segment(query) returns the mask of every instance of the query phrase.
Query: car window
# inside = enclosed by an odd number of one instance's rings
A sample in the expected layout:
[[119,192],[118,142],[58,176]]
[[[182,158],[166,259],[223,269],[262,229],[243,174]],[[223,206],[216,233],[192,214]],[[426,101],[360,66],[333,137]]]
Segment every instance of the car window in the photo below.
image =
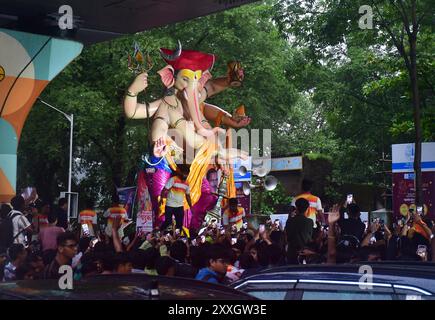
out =
[[287,294],[287,290],[248,290],[247,293],[259,299],[270,300],[285,300]]
[[350,281],[313,280],[301,280],[296,287],[299,294],[294,296],[302,300],[394,300],[394,291],[391,284],[383,283],[361,283]]
[[402,300],[433,300],[434,298],[431,293],[427,291],[420,288],[410,286],[396,285],[394,287],[396,293],[397,299]]
[[363,292],[349,291],[351,292],[341,291],[322,291],[308,290],[304,290],[302,296],[302,300],[393,300],[392,295],[387,293],[373,292],[367,291]]

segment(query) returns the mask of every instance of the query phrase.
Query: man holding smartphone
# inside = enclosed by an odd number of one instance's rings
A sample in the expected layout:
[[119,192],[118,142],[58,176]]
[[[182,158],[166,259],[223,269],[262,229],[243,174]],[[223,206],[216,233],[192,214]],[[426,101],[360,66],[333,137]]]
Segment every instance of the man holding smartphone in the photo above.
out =
[[[93,201],[89,200],[86,203],[86,208],[79,213],[79,220],[81,225],[86,227],[81,229],[81,237],[92,237],[96,236],[95,230],[97,230],[97,217],[96,213],[93,209],[94,205]],[[88,230],[87,234],[85,234],[85,230]]]

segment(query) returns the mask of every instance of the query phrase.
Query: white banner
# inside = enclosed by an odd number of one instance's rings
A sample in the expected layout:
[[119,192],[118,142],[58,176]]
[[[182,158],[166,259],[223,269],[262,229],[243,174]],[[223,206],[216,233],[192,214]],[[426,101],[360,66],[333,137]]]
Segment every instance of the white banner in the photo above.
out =
[[[394,173],[407,172],[414,172],[413,163],[414,165],[415,144],[412,143],[408,144],[396,144],[392,145],[392,170]],[[422,148],[421,165],[422,171],[435,171],[435,142],[430,142],[428,143],[422,143]]]

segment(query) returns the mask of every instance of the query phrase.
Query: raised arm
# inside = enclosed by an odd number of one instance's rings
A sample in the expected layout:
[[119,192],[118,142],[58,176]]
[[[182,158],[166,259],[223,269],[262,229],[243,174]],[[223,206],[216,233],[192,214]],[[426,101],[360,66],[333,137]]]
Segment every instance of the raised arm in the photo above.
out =
[[336,231],[336,224],[340,217],[339,209],[338,205],[334,205],[333,209],[331,211],[328,216],[328,222],[329,226],[328,233],[328,248],[327,253],[328,251],[327,262],[329,264],[335,264],[336,262],[336,240],[337,236]]
[[[147,118],[147,114],[146,105],[137,101],[137,95],[146,89],[148,85],[147,79],[148,77],[147,73],[140,73],[135,79],[132,83],[127,90],[124,100],[124,111],[127,118],[134,119],[142,119]],[[150,103],[148,109],[149,117],[153,116],[157,110],[162,100],[160,99]]]
[[206,90],[207,94],[207,97],[210,97],[221,92],[229,87],[236,87],[240,85],[244,78],[244,72],[240,64],[241,63],[235,63],[238,67],[233,69],[232,64],[234,67],[234,63],[228,63],[227,77],[222,77],[207,81],[205,85]]

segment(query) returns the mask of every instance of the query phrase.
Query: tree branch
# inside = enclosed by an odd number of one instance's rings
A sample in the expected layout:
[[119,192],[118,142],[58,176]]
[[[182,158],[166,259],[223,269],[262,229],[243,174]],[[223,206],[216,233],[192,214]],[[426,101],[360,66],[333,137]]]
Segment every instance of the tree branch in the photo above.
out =
[[412,34],[409,27],[410,25],[408,17],[404,6],[401,0],[398,1],[400,8],[393,2],[395,2],[394,0],[390,0],[390,4],[391,2],[396,8],[398,10],[402,17],[402,21],[404,22],[404,27],[409,37],[411,37]]
[[100,143],[98,140],[91,136],[89,138],[97,147],[101,153],[107,160],[109,163],[111,167],[113,163],[112,158],[110,155],[104,148]]
[[415,39],[417,38],[418,30],[419,29],[418,26],[416,14],[416,2],[417,1],[413,0],[411,2],[411,15],[413,27],[413,31],[412,33],[413,39]]
[[383,26],[392,39],[393,42],[396,47],[403,58],[405,62],[406,67],[410,72],[411,70],[411,65],[408,57],[405,51],[403,41],[399,43],[399,42],[391,29],[386,22],[379,9],[376,4],[372,0],[372,4],[375,8],[381,20],[380,22],[381,26]]
[[418,18],[417,23],[418,26],[419,24],[420,26],[421,22],[426,15],[427,12],[425,12]]

